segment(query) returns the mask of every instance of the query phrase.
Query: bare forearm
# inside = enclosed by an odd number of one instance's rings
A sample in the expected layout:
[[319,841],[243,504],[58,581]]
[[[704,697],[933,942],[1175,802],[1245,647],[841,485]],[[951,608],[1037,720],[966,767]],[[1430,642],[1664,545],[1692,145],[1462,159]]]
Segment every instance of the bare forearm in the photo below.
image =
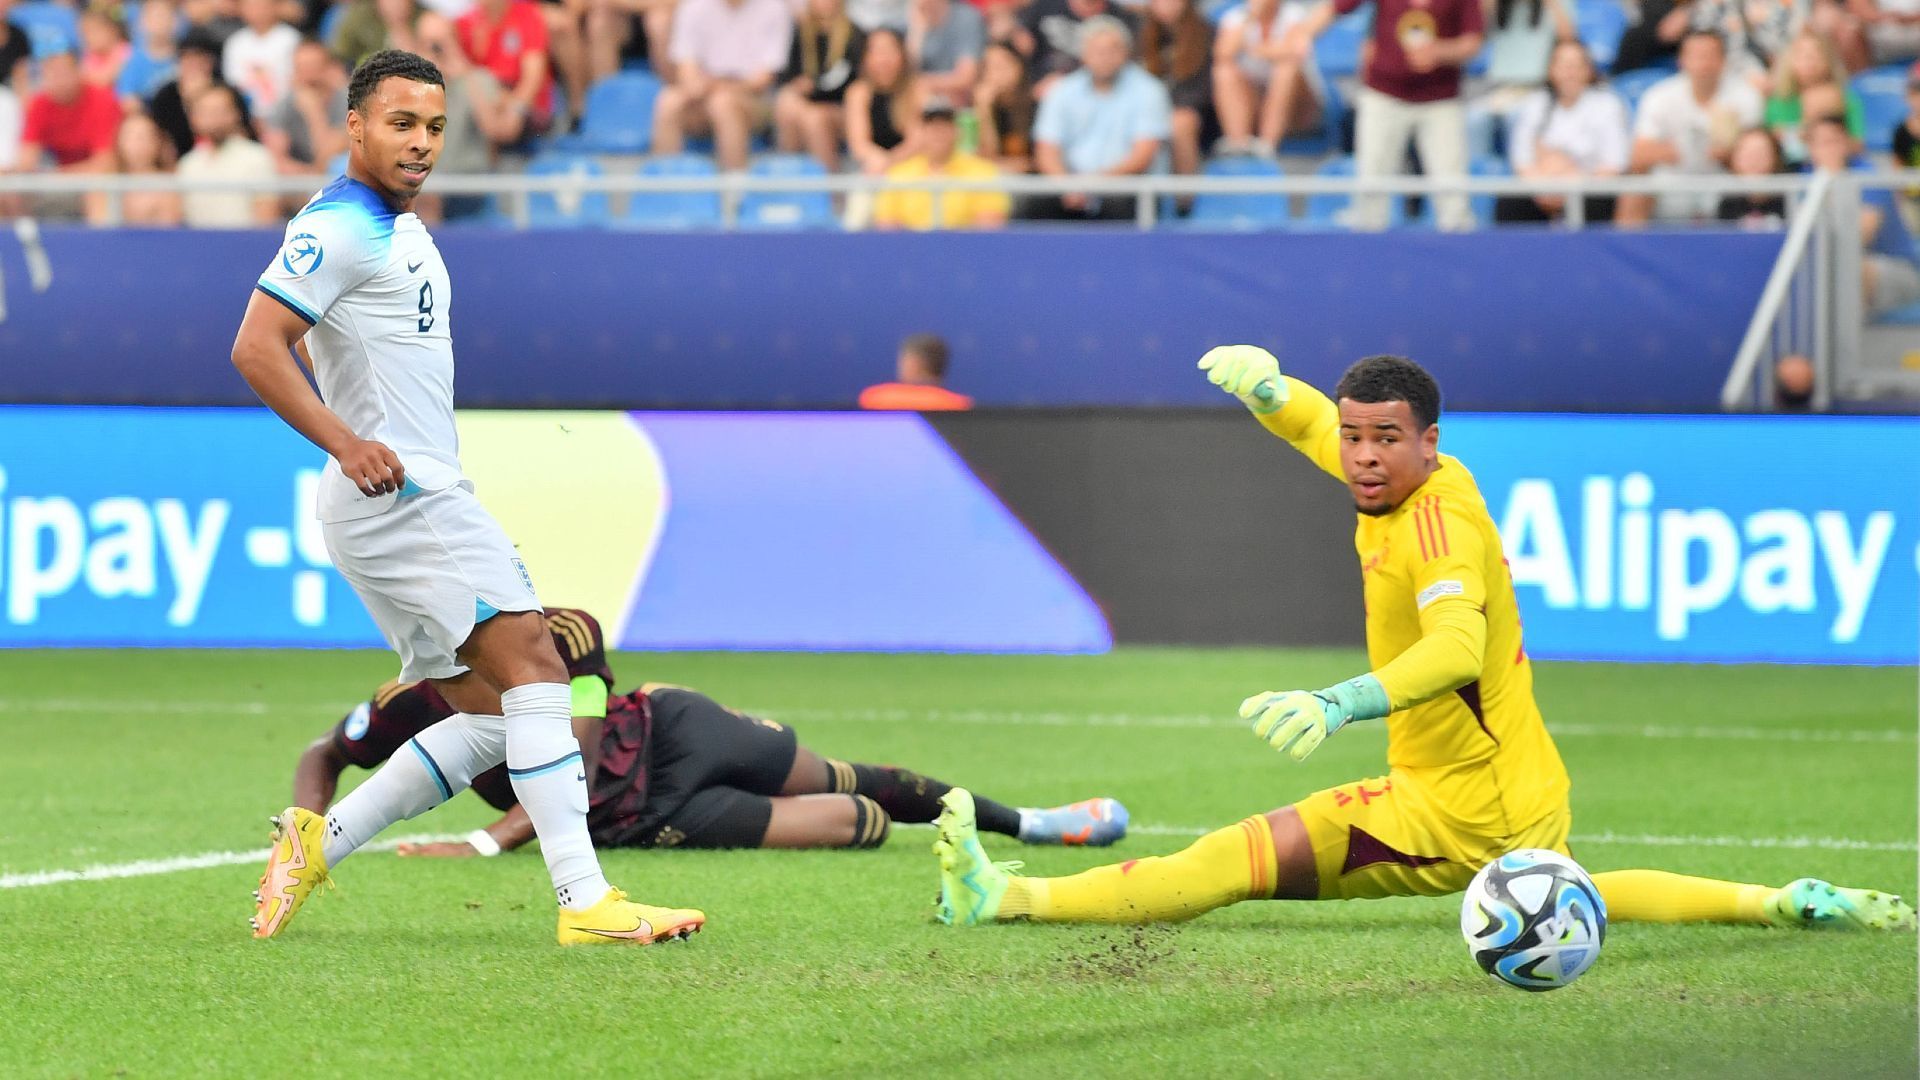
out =
[[1158,154],[1159,143],[1155,141],[1143,140],[1136,144],[1128,156],[1115,166],[1103,172],[1105,176],[1129,176],[1143,174],[1151,168]]
[[529,816],[522,806],[516,804],[501,818],[484,829],[505,852],[523,846],[535,837],[535,830]]
[[324,813],[330,806],[336,790],[338,777],[344,763],[339,761],[330,743],[316,743],[303,753],[296,766],[293,796],[294,804],[317,813]]
[[232,358],[235,367],[260,399],[286,423],[321,449],[335,456],[356,437],[350,428],[326,406],[301,373],[287,345],[244,335],[235,345]]
[[1443,39],[1436,43],[1435,49],[1440,63],[1449,66],[1460,66],[1471,62],[1478,53],[1485,41],[1482,34],[1466,34],[1453,38]]
[[1038,169],[1043,174],[1053,176],[1067,176],[1067,171],[1062,153],[1057,144],[1037,143],[1035,153]]

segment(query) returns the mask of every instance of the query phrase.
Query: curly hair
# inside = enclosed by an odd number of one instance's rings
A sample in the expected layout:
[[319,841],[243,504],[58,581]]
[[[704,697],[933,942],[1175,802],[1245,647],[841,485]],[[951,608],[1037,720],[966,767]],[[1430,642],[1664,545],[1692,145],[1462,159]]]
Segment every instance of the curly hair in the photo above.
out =
[[348,111],[357,111],[384,80],[392,76],[444,88],[445,80],[440,70],[434,63],[414,53],[389,49],[370,54],[354,71],[348,84]]
[[1438,384],[1424,368],[1407,358],[1393,355],[1376,355],[1359,360],[1344,373],[1335,390],[1335,399],[1349,399],[1363,404],[1403,401],[1409,405],[1418,429],[1423,431],[1440,419],[1441,399]]

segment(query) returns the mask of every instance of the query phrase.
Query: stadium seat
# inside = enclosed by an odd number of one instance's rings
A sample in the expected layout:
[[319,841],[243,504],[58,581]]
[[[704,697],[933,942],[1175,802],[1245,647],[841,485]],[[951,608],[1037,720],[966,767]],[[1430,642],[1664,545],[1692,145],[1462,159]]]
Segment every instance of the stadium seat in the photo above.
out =
[[1357,74],[1361,47],[1370,35],[1372,12],[1371,7],[1364,7],[1349,15],[1336,19],[1315,42],[1314,51],[1316,62],[1322,74],[1329,79],[1353,76]]
[[78,48],[80,44],[78,18],[75,8],[45,0],[15,5],[5,17],[26,32],[31,42],[36,56],[43,56],[55,51]]
[[[328,6],[320,21],[317,34],[318,40],[332,46],[338,27],[348,8],[348,4],[336,3]],[[134,16],[128,15],[129,26],[137,26]]]
[[[528,194],[528,225],[537,228],[604,227],[610,220],[609,200],[605,191],[594,191],[583,194],[571,193],[556,194],[541,192]],[[526,170],[527,176],[562,176],[599,177],[605,174],[599,163],[592,158],[570,154],[555,153],[541,156],[530,162]]]
[[[1348,194],[1313,194],[1307,198],[1306,212],[1300,223],[1313,228],[1350,228],[1347,214],[1352,199]],[[1316,171],[1316,175],[1322,177],[1352,177],[1354,173],[1354,161],[1349,155],[1326,160]],[[1404,198],[1394,197],[1389,198],[1388,227],[1397,227],[1405,223]]]
[[[722,220],[720,197],[716,191],[702,192],[640,193],[631,194],[625,213],[615,220],[615,227],[644,230],[681,230],[718,228]],[[642,165],[638,173],[643,176],[687,178],[715,178],[718,171],[711,159],[700,155],[682,154],[651,159]]]
[[1617,57],[1620,39],[1628,27],[1628,16],[1621,0],[1580,0],[1574,14],[1579,38],[1585,44],[1600,71],[1610,70]]
[[[739,209],[739,226],[743,229],[777,230],[835,228],[839,224],[832,208],[831,196],[823,191],[750,193],[743,197]],[[748,175],[756,177],[795,178],[824,177],[827,171],[814,158],[801,154],[770,154],[757,157],[749,164]]]
[[651,74],[622,72],[600,80],[589,89],[585,99],[583,120],[578,137],[568,144],[568,149],[600,153],[644,153],[651,147],[651,129],[656,98],[661,88],[660,81]]
[[350,153],[349,151],[342,151],[331,159],[327,166],[327,175],[329,179],[344,175],[347,169]]
[[1637,110],[1639,100],[1650,87],[1673,74],[1671,70],[1656,67],[1637,69],[1614,76],[1610,82],[1611,87],[1624,99],[1630,111]]
[[[1197,196],[1186,222],[1189,227],[1204,229],[1258,229],[1283,227],[1292,221],[1290,196],[1280,195],[1203,193]],[[1203,175],[1215,177],[1279,177],[1284,174],[1276,162],[1265,157],[1247,156],[1223,156],[1207,162]]]
[[1851,87],[1859,96],[1863,104],[1865,130],[1864,141],[1868,150],[1878,153],[1890,152],[1894,128],[1904,121],[1907,114],[1906,95],[1907,65],[1891,65],[1865,71],[1853,78]]

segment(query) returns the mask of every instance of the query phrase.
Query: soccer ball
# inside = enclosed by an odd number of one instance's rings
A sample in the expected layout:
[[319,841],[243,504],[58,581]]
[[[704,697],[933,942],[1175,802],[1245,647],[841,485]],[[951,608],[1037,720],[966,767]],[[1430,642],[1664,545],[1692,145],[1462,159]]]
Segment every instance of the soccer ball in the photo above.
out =
[[1529,991],[1548,991],[1567,985],[1593,965],[1604,941],[1607,918],[1604,902],[1588,874],[1570,858],[1546,849],[1522,849],[1504,855],[1483,867],[1464,891],[1460,926],[1472,957],[1488,974],[1512,986]]

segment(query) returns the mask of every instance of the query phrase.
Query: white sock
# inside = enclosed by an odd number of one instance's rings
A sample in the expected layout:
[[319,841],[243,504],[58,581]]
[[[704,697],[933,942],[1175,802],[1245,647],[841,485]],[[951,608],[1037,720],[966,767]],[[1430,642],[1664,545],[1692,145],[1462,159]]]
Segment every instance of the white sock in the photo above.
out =
[[468,786],[473,777],[505,759],[505,721],[500,716],[479,716],[457,713],[429,727],[396,751],[380,769],[341,800],[328,812],[323,847],[329,869],[391,824],[420,815]]
[[506,724],[507,760],[511,785],[537,832],[559,905],[580,910],[598,902],[610,887],[603,875],[587,827],[588,794],[579,747],[572,732],[571,689],[563,683],[535,683],[512,688],[501,695]]

